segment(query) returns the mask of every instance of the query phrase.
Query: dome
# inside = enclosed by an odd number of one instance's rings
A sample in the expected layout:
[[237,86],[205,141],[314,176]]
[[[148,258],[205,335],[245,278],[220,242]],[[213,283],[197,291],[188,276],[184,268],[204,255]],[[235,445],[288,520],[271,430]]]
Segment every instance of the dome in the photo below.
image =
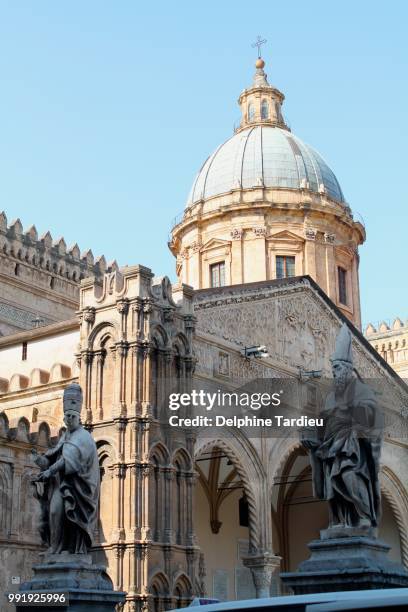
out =
[[331,198],[340,203],[344,203],[344,196],[335,175],[318,153],[286,129],[267,125],[256,125],[239,131],[217,149],[205,162],[198,173],[187,202],[187,208],[202,199],[206,199],[229,192],[238,188],[247,189],[255,187],[300,189],[307,188],[316,193],[325,193]]

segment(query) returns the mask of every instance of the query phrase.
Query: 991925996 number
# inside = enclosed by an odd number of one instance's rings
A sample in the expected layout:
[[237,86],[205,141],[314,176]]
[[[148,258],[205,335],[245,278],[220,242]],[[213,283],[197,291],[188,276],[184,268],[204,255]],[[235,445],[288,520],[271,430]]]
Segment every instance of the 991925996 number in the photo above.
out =
[[69,603],[68,598],[68,594],[63,592],[16,592],[14,593],[8,593],[6,597],[9,603],[19,606],[41,606],[45,607],[50,606],[65,606]]

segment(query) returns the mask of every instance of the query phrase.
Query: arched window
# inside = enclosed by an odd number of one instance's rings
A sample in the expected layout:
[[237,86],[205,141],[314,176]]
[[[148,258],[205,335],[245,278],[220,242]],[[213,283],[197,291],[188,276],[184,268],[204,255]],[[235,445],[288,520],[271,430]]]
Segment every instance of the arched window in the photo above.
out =
[[263,100],[261,104],[261,119],[268,119],[269,117],[269,108],[267,100]]
[[254,106],[251,102],[248,106],[248,121],[252,121],[254,120],[255,112]]

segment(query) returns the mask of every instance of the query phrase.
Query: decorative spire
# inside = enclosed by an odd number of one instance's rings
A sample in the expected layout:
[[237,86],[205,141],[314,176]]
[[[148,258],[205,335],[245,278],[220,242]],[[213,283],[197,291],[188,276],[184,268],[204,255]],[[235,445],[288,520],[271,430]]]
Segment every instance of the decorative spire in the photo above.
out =
[[282,115],[281,108],[284,99],[284,95],[277,89],[269,84],[266,73],[264,72],[265,62],[260,53],[260,47],[267,41],[258,36],[257,40],[251,47],[258,47],[258,57],[255,64],[255,72],[252,85],[249,89],[245,89],[241,94],[238,101],[242,112],[242,118],[239,126],[235,131],[239,131],[253,125],[269,125],[275,127],[279,127],[288,130]]
[[267,75],[264,71],[265,63],[263,59],[259,57],[256,62],[255,65],[256,70],[253,81],[253,87],[259,88],[260,87],[265,87],[269,88],[270,86],[267,80]]

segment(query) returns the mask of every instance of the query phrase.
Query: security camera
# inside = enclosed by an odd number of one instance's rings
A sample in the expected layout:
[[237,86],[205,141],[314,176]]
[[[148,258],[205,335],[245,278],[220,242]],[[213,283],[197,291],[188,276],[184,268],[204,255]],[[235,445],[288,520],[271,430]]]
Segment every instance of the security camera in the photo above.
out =
[[241,352],[241,353],[246,359],[250,359],[251,357],[256,358],[262,358],[269,357],[269,353],[267,351],[266,346],[252,346],[250,347],[245,347]]

